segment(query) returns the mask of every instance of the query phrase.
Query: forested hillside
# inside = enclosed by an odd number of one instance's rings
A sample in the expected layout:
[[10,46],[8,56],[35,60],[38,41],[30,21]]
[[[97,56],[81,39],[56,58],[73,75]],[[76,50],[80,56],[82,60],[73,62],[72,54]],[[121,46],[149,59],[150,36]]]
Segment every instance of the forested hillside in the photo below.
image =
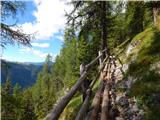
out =
[[[48,120],[74,120],[74,119],[78,120],[78,112],[87,99],[87,95],[90,95],[86,110],[83,114],[83,119],[88,120],[103,120],[107,116],[107,120],[160,120],[160,59],[160,1],[99,1],[73,1],[68,3],[73,6],[73,10],[70,13],[66,13],[66,18],[68,21],[64,34],[64,43],[59,55],[56,58],[54,64],[50,65],[52,57],[48,55],[43,66],[42,70],[38,73],[38,77],[35,84],[21,92],[18,85],[12,87],[8,79],[2,87],[2,107],[1,118],[5,120],[40,120],[44,119]],[[110,72],[107,78],[103,78],[103,73],[97,79],[96,75],[100,72],[102,62],[97,62],[91,67],[89,63],[99,55],[102,61],[106,60],[104,69],[108,70],[107,64],[110,65]],[[99,105],[101,109],[97,107],[97,112],[94,105],[99,102],[94,101],[101,88],[103,92],[108,89],[107,93],[100,93]],[[82,79],[84,74],[85,78],[83,82],[78,88],[77,92],[74,86]],[[67,98],[70,99],[70,93],[73,94],[73,98],[67,103],[67,106],[62,109],[61,105],[64,105]],[[106,105],[108,112],[103,114],[103,105]],[[94,79],[97,80],[91,90],[89,89]],[[114,80],[114,84],[108,83],[110,77]],[[80,66],[85,68],[81,75]],[[101,87],[105,80],[105,85],[110,87]],[[115,76],[109,75],[113,72]],[[104,102],[105,97],[109,98]],[[55,113],[62,113],[60,116]],[[100,50],[102,53],[98,54]],[[114,68],[111,67],[115,64]],[[87,70],[87,75],[85,76],[86,72]],[[76,91],[75,95],[73,91]],[[63,99],[62,96],[66,96]],[[115,99],[113,96],[114,93]]]
[[3,60],[1,60],[1,83],[4,84],[7,79],[10,79],[13,86],[17,83],[23,88],[24,88],[28,87],[32,85],[36,82],[38,71],[39,73],[42,68],[43,64],[44,63],[36,63],[39,65],[37,65],[34,63],[21,63],[11,62]]

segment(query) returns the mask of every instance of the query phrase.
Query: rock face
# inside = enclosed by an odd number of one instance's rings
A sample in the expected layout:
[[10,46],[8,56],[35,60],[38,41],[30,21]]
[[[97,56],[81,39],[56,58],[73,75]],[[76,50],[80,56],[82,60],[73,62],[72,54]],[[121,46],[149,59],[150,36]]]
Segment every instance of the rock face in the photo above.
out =
[[128,68],[128,65],[126,64],[122,66],[116,60],[116,63],[117,67],[113,70],[114,72],[114,77],[115,81],[113,82],[112,82],[110,94],[111,98],[111,102],[112,108],[110,111],[110,115],[111,114],[119,113],[115,115],[115,120],[144,120],[144,111],[142,109],[138,108],[136,99],[134,98],[129,98],[128,96],[128,92],[131,87],[136,80],[130,76],[126,78],[127,77],[124,77],[123,73],[125,73]]
[[134,47],[133,45],[129,45],[127,51],[126,50],[127,57],[129,55],[131,51]]

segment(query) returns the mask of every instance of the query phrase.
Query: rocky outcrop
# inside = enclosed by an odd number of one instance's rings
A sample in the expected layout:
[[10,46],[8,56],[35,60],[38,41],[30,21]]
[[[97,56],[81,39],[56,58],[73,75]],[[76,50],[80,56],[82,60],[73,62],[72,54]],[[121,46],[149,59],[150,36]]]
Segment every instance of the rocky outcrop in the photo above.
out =
[[128,96],[128,92],[131,87],[136,80],[132,77],[131,76],[127,77],[123,75],[127,70],[129,65],[125,64],[122,67],[121,64],[117,61],[116,60],[116,65],[117,67],[113,70],[114,72],[114,80],[116,81],[112,81],[111,89],[110,93],[111,99],[110,98],[111,106],[110,114],[114,114],[116,120],[144,120],[144,110],[138,108],[137,101],[135,98],[131,98]]

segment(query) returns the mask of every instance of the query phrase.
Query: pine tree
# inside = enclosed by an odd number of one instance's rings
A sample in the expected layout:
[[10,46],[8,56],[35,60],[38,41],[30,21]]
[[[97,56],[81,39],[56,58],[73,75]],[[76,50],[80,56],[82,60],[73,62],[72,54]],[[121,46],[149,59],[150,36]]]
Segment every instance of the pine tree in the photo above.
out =
[[53,95],[54,91],[52,91],[52,87],[54,87],[52,82],[51,81],[51,73],[52,57],[49,55],[47,55],[45,62],[43,66],[42,71],[39,72],[37,80],[35,84],[32,88],[33,100],[35,104],[34,103],[36,115],[37,116],[39,120],[40,119],[44,118],[45,116],[52,107],[52,106],[55,101],[54,96],[50,96]]
[[15,101],[14,106],[15,106],[14,110],[15,114],[15,118],[16,120],[20,120],[22,116],[23,115],[21,115],[23,110],[22,107],[22,103],[23,95],[21,91],[21,88],[19,84],[16,84],[13,89],[13,97]]
[[30,89],[29,88],[25,90],[23,94],[23,98],[22,105],[23,111],[21,113],[21,120],[35,120],[36,118],[34,107],[34,101],[33,103],[32,93]]
[[2,87],[2,91],[1,92],[2,97],[1,101],[2,99],[1,108],[1,119],[4,120],[15,120],[15,113],[14,109],[15,107],[14,105],[15,101],[12,95],[12,89],[13,89],[11,85],[11,83],[9,79],[10,78],[8,78],[5,83]]
[[[95,30],[99,29],[101,31],[95,34],[99,34],[100,38],[96,40],[101,41],[99,45],[101,49],[105,49],[105,48],[109,49],[108,45],[109,40],[108,40],[110,36],[109,31],[111,31],[111,27],[113,22],[112,15],[112,8],[114,3],[112,3],[109,1],[102,1],[104,2],[96,1],[93,2],[89,1],[75,1],[70,3],[74,5],[74,7],[73,11],[69,14],[67,14],[69,23],[74,25],[76,29],[80,29],[79,36],[83,36],[84,39],[87,40],[89,39],[89,37],[92,33]],[[104,54],[103,57],[105,56]]]

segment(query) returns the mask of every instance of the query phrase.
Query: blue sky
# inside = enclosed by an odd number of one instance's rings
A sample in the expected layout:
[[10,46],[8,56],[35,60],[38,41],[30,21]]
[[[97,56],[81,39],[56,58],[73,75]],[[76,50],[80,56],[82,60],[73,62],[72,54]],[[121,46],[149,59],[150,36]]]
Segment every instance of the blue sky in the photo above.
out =
[[[23,14],[24,15],[20,14],[17,15],[18,21],[18,26],[21,26],[22,30],[26,33],[31,34],[35,33],[35,39],[31,41],[32,47],[28,47],[20,45],[13,45],[15,46],[10,45],[6,46],[6,49],[3,49],[2,54],[2,58],[10,61],[25,62],[40,62],[44,61],[47,54],[53,55],[52,56],[54,61],[56,55],[58,55],[63,44],[63,32],[65,27],[66,19],[64,15],[65,11],[69,11],[71,10],[71,6],[66,5],[63,0],[34,0],[32,1],[26,1],[26,8]],[[14,20],[10,18],[6,21],[9,23],[14,23],[15,20]]]

